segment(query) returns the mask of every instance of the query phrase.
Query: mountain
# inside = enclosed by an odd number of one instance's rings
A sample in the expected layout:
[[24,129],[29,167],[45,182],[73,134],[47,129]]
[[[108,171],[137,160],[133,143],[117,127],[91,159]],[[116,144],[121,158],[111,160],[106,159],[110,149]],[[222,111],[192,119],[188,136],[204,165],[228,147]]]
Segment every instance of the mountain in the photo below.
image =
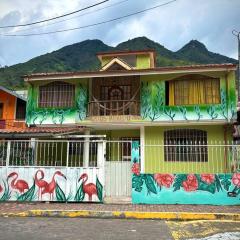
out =
[[8,67],[0,68],[0,84],[12,88],[24,88],[24,83],[21,76],[32,73],[41,72],[81,71],[90,70],[88,71],[99,69],[100,63],[96,56],[96,52],[103,52],[125,50],[132,50],[155,49],[157,53],[157,66],[170,66],[183,65],[196,64],[219,63],[237,63],[236,60],[219,54],[208,51],[204,44],[196,40],[193,40],[188,43],[179,50],[175,52],[169,50],[160,44],[145,37],[139,37],[121,43],[114,47],[109,46],[98,40],[88,40],[66,46],[58,50],[34,58],[24,63],[13,65]]

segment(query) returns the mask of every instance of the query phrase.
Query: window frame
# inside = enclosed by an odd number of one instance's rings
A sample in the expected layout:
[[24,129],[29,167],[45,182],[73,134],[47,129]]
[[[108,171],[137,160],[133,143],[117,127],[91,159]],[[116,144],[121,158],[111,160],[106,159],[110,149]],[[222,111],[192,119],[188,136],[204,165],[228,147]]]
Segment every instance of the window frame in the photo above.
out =
[[[208,154],[208,148],[207,141],[208,137],[207,135],[207,131],[199,129],[192,129],[185,128],[181,129],[172,129],[164,131],[164,161],[167,162],[198,162],[205,163],[209,161]],[[193,138],[191,141],[191,135]]]
[[[38,88],[38,108],[41,109],[47,108],[48,109],[63,109],[72,108],[76,107],[76,87],[74,83],[64,82],[66,81],[62,81],[58,80],[60,81],[53,81],[43,85],[40,85]],[[70,89],[69,93],[68,93],[72,99],[72,101],[71,99],[72,104],[67,106],[59,106],[59,105],[54,106],[54,104],[52,101],[50,105],[49,102],[46,101],[41,104],[41,88],[43,87],[54,86],[58,85],[58,84],[63,86],[64,88],[64,84],[66,86],[72,87],[72,89]],[[60,98],[58,94],[58,97],[55,97],[59,99]],[[51,99],[53,99],[55,98],[51,96]],[[55,91],[58,92],[59,95],[59,91]]]

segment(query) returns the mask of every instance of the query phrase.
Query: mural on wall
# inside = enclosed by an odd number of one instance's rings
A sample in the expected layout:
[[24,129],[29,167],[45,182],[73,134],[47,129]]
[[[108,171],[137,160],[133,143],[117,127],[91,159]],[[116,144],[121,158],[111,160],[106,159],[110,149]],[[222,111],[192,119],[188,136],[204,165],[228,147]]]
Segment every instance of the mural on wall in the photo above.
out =
[[240,204],[240,172],[225,174],[164,174],[160,173],[152,174],[144,174],[140,173],[139,156],[139,149],[138,142],[133,143],[132,156],[132,203],[153,204],[203,204],[226,205],[231,205]]
[[30,86],[28,89],[28,95],[26,121],[28,125],[43,124],[57,124],[74,123],[79,121],[83,121],[86,117],[87,113],[88,93],[86,85],[78,84],[76,87],[76,100],[75,107],[69,108],[61,108],[63,109],[55,108],[38,108],[37,105],[38,92],[37,89],[39,88]]
[[[100,181],[97,175],[93,176],[93,175],[89,169],[88,174],[82,170],[78,169],[71,170],[71,171],[52,169],[51,170],[42,168],[40,169],[30,168],[26,169],[22,168],[15,168],[7,174],[3,178],[3,174],[1,174],[0,195],[0,201],[6,201],[10,200],[17,201],[53,201],[72,202],[70,201],[79,202],[85,201],[96,202],[103,202],[103,186]],[[89,182],[87,183],[89,174],[91,175],[91,179],[95,179],[96,184]],[[6,173],[8,171],[3,169],[2,167],[1,171]],[[27,171],[28,171],[28,174],[21,174]]]
[[236,116],[235,94],[230,91],[230,96],[228,100],[226,96],[226,91],[223,89],[220,90],[221,104],[204,105],[174,106],[169,106],[165,105],[165,84],[163,81],[159,82],[155,81],[150,83],[148,82],[142,83],[141,90],[141,115],[144,120],[159,121],[164,121],[193,120],[197,121],[204,120],[230,120]]

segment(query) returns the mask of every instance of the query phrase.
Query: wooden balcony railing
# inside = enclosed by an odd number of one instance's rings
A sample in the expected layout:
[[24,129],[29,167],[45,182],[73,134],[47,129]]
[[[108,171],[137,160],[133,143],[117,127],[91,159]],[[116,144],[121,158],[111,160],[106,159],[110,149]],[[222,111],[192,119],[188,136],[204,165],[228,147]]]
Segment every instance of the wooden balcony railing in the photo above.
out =
[[132,115],[139,116],[140,114],[140,102],[135,100],[113,100],[111,101],[92,101],[88,103],[88,116],[105,116],[124,115]]

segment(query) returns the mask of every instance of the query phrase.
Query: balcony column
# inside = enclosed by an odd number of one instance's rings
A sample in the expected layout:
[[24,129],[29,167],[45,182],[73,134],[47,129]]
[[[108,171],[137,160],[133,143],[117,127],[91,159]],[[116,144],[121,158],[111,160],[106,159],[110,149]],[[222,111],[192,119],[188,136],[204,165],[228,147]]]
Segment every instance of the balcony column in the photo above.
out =
[[[83,167],[89,167],[89,154],[90,144],[89,142],[90,138],[88,137],[85,137],[84,140],[83,158]],[[90,134],[90,129],[89,131],[88,129],[84,131],[84,135],[88,135],[89,136]]]

